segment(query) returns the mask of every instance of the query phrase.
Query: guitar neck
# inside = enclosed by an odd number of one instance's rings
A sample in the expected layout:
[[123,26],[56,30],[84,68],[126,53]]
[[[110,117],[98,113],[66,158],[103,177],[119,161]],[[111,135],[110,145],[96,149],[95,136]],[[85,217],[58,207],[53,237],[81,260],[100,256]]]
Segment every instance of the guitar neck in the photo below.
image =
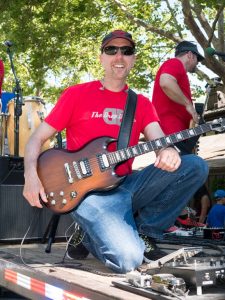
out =
[[193,128],[187,129],[167,136],[154,140],[138,144],[138,145],[119,150],[113,152],[109,152],[107,155],[107,160],[110,165],[114,165],[127,160],[128,159],[136,157],[153,151],[159,150],[163,148],[168,147],[177,143],[183,141],[210,131],[213,130],[213,125],[210,123],[204,123],[206,124],[199,125]]

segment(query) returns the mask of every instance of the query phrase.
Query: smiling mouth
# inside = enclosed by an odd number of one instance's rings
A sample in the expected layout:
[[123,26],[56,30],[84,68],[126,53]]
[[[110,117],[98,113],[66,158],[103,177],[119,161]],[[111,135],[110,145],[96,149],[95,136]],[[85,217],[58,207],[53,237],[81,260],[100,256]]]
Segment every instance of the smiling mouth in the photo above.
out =
[[116,68],[124,68],[124,64],[114,64],[113,66]]

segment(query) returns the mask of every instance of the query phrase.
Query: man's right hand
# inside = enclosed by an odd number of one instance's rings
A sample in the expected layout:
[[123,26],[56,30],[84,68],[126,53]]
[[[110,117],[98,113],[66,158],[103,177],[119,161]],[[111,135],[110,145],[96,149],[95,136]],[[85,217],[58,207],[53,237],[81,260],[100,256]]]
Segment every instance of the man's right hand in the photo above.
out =
[[186,107],[185,105],[187,111],[191,114],[193,120],[197,125],[199,122],[199,116],[196,111],[192,103],[191,102],[187,104],[186,103]]
[[39,207],[37,208],[42,208],[43,207],[40,201],[40,197],[42,201],[47,203],[47,200],[43,185],[42,185],[40,180],[38,176],[35,172],[32,172],[32,174],[28,176],[25,175],[25,183],[23,191],[23,195],[29,203],[32,206]]
[[31,206],[35,206],[39,208],[43,207],[40,201],[40,198],[43,202],[47,202],[46,194],[45,193],[44,188],[38,176],[37,169],[37,164],[38,156],[40,155],[41,147],[47,139],[48,139],[56,133],[55,129],[43,121],[34,132],[29,139],[27,143],[25,148],[24,163],[24,173],[25,183],[24,187],[23,194]]

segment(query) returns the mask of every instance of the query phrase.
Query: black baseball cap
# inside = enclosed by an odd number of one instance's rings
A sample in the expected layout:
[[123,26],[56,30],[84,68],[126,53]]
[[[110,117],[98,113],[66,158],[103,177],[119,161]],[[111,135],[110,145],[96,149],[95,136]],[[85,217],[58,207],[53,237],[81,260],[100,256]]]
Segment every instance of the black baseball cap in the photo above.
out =
[[118,38],[122,38],[127,40],[130,41],[130,42],[135,49],[135,43],[133,39],[132,40],[132,35],[129,33],[125,31],[121,30],[116,30],[112,32],[111,32],[104,37],[102,41],[101,47],[101,51],[105,46],[106,44],[114,39]]
[[199,61],[205,60],[204,59],[204,58],[199,52],[196,45],[188,41],[184,41],[180,42],[176,47],[175,50],[175,57],[181,53],[185,52],[190,51],[195,54],[197,55],[198,62]]

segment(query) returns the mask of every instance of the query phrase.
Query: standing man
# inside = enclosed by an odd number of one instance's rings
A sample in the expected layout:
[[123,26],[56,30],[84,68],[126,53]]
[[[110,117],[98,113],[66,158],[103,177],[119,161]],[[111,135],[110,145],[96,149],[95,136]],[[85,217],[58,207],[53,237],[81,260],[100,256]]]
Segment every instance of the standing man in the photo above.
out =
[[[85,233],[82,243],[92,254],[108,267],[119,273],[124,273],[133,270],[142,264],[143,259],[150,260],[156,260],[165,255],[157,248],[154,239],[162,237],[163,231],[174,222],[178,214],[192,195],[206,179],[208,172],[207,164],[200,158],[194,155],[189,155],[181,159],[177,151],[172,147],[167,147],[157,151],[155,163],[138,172],[132,173],[133,158],[128,160],[116,169],[117,175],[127,175],[126,179],[115,189],[102,193],[100,192],[88,195],[83,200],[71,213],[73,217],[79,224]],[[135,62],[135,43],[130,33],[120,30],[116,30],[105,36],[101,44],[100,62],[104,70],[104,79],[75,85],[65,90],[51,112],[36,130],[27,143],[25,154],[25,176],[24,195],[31,206],[42,207],[39,198],[40,196],[43,202],[48,202],[44,188],[37,174],[37,160],[42,144],[50,137],[58,131],[66,129],[67,146],[68,150],[77,150],[85,146],[90,141],[103,136],[110,136],[117,139],[129,88],[126,82],[127,77]],[[147,140],[152,140],[165,136],[159,125],[156,112],[150,101],[142,95],[138,95],[137,103],[129,145],[136,145],[142,132]],[[116,145],[115,143],[110,148],[115,151]]]
[[[202,61],[205,58],[199,53],[196,45],[187,41],[183,41],[176,46],[175,53],[175,58],[170,59],[163,63],[157,72],[153,92],[152,101],[160,119],[160,124],[165,134],[171,134],[189,128],[191,119],[198,124],[198,115],[193,105],[190,84],[187,72],[194,73],[198,62]],[[192,152],[184,146],[189,142],[183,142],[177,145],[180,145],[180,150],[186,153]]]
[[[198,63],[204,59],[204,58],[199,52],[196,45],[188,41],[183,41],[177,45],[175,49],[175,58],[170,59],[163,63],[157,72],[153,92],[152,101],[160,119],[160,125],[166,135],[181,131],[189,128],[192,120],[196,123],[198,123],[198,116],[193,104],[189,79],[187,73],[194,73]],[[205,220],[207,212],[210,206],[210,200],[207,194],[207,189],[203,185],[196,195],[196,200],[201,191],[201,209],[200,213],[201,221]],[[180,150],[182,155],[193,153],[192,152],[197,141],[197,136],[191,139],[177,143],[176,145]]]

